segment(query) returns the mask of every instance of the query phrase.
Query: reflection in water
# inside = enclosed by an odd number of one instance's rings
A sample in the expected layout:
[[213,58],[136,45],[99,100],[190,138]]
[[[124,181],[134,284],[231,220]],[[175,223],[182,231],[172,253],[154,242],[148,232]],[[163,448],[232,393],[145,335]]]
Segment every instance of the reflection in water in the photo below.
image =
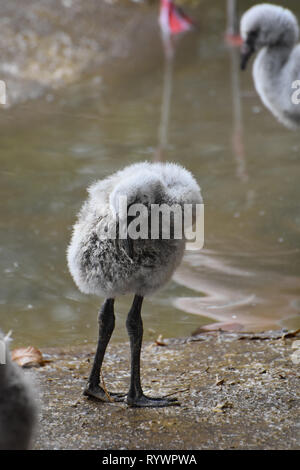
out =
[[234,46],[229,46],[230,59],[231,63],[231,72],[232,94],[233,125],[232,142],[233,151],[237,165],[236,175],[244,183],[248,182],[249,176],[247,172],[243,130],[243,121],[240,86],[239,71],[239,50]]
[[168,143],[168,134],[169,120],[170,110],[172,91],[173,63],[175,54],[175,47],[172,43],[172,39],[171,36],[162,34],[162,38],[165,56],[164,65],[163,88],[162,100],[161,109],[161,116],[158,137],[158,147],[153,160],[159,161],[163,161],[164,157],[164,152],[166,151]]
[[231,86],[232,100],[233,122],[233,128],[232,141],[233,151],[237,164],[237,177],[243,182],[247,183],[249,178],[246,167],[246,160],[244,144],[243,125],[243,119],[241,99],[240,74],[240,53],[239,48],[241,41],[239,34],[239,30],[237,8],[236,0],[227,0],[227,29],[225,38],[227,43],[230,56],[231,68]]
[[[247,170],[246,158],[244,142],[244,130],[242,106],[240,78],[240,57],[239,42],[236,38],[234,41],[227,41],[230,56],[231,70],[231,83],[232,103],[233,121],[232,144],[233,152],[236,162],[236,174],[242,183],[248,183],[249,177]],[[228,2],[232,4],[229,10],[230,19],[227,23],[230,25],[231,37],[238,38],[238,20],[236,4],[235,0],[228,0]],[[246,192],[246,204],[250,207],[252,206],[255,195],[253,190],[249,189]]]
[[[174,306],[185,311],[203,316],[219,322],[232,322],[247,330],[257,330],[274,328],[277,322],[277,328],[282,318],[295,318],[300,306],[296,304],[299,297],[299,278],[295,277],[276,274],[271,270],[265,270],[264,274],[265,278],[264,285],[258,290],[255,284],[257,273],[255,269],[246,271],[234,266],[235,258],[223,260],[219,253],[206,250],[200,254],[186,255],[184,266],[180,267],[174,277],[177,282],[197,292],[201,292],[201,297],[183,297],[174,299]],[[247,257],[252,257],[254,253],[242,253]],[[285,292],[286,288],[290,292]]]
[[161,111],[161,117],[158,138],[158,148],[154,156],[154,161],[162,161],[164,152],[166,151],[168,143],[168,133],[170,109],[172,92],[173,64],[175,59],[176,45],[182,34],[191,30],[194,28],[193,20],[183,13],[184,12],[176,7],[172,0],[161,0],[160,5],[159,22],[164,55],[164,65],[163,88]]
[[227,42],[233,46],[240,45],[241,41],[241,39],[239,35],[239,30],[237,10],[237,1],[235,0],[227,0],[226,4],[227,14],[227,26],[226,33],[225,37]]

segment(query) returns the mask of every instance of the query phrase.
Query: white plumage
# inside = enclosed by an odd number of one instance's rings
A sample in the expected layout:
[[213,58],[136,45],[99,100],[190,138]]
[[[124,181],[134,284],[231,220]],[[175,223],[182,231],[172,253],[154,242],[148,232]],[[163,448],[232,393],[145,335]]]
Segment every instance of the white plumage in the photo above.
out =
[[244,69],[252,53],[260,51],[253,65],[253,76],[256,89],[265,105],[281,123],[291,128],[297,128],[300,124],[300,105],[293,103],[292,97],[295,92],[292,84],[300,78],[300,46],[297,42],[299,37],[299,29],[297,20],[294,14],[287,9],[280,6],[269,4],[260,4],[252,7],[242,16],[240,28],[244,43],[242,47],[242,68]]
[[185,244],[185,240],[134,240],[134,246],[135,255],[131,260],[125,250],[117,250],[115,240],[99,240],[98,235],[99,223],[109,226],[115,222],[114,212],[118,213],[118,201],[120,196],[126,196],[129,207],[132,203],[155,204],[194,204],[202,202],[199,187],[192,175],[182,167],[173,163],[152,163],[144,162],[129,166],[107,178],[95,183],[88,189],[89,197],[80,211],[77,222],[74,227],[72,239],[68,249],[68,261],[69,269],[79,289],[85,293],[91,293],[113,298],[121,294],[132,293],[143,295],[149,294],[161,287],[169,280],[174,270],[181,261]]
[[[85,394],[107,402],[107,396],[99,384],[100,370],[107,345],[114,328],[114,298],[120,295],[132,293],[136,296],[126,322],[131,344],[131,385],[126,401],[130,406],[166,406],[178,403],[173,399],[159,399],[144,397],[140,383],[140,353],[143,329],[140,315],[143,297],[162,287],[170,278],[182,259],[185,243],[185,238],[155,239],[102,239],[99,235],[101,227],[111,228],[117,219],[119,225],[122,218],[120,207],[120,198],[127,196],[126,223],[128,223],[127,210],[135,203],[143,204],[149,214],[151,205],[156,204],[170,206],[176,204],[183,208],[185,204],[195,205],[202,203],[200,188],[191,173],[179,165],[172,163],[152,163],[144,162],[131,165],[103,180],[94,183],[88,190],[89,196],[79,213],[67,254],[69,269],[79,289],[85,293],[91,293],[107,297],[99,315],[99,339],[93,367],[88,383]],[[114,399],[120,399],[119,394]]]

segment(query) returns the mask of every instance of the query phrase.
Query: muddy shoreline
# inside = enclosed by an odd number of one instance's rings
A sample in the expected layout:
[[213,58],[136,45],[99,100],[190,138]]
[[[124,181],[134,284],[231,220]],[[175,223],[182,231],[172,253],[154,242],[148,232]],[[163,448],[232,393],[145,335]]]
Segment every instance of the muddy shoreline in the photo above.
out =
[[[175,394],[179,399],[182,406],[159,409],[132,409],[121,403],[99,403],[81,396],[88,375],[95,346],[90,345],[80,348],[53,349],[44,352],[51,362],[45,366],[33,371],[42,395],[41,417],[39,428],[35,438],[34,449],[233,449],[298,449],[300,433],[299,422],[299,368],[294,359],[296,338],[260,338],[227,333],[203,334],[191,338],[168,340],[163,347],[148,343],[144,345],[142,356],[142,379],[145,393],[156,395]],[[129,344],[109,345],[103,368],[105,384],[109,391],[127,391],[129,378]]]

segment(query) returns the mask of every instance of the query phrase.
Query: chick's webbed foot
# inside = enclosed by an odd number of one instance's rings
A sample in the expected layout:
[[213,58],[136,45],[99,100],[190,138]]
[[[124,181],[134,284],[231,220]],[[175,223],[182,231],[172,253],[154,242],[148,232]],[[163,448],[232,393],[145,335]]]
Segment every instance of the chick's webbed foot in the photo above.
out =
[[148,397],[143,394],[136,397],[133,397],[127,396],[126,403],[131,407],[159,407],[176,406],[180,406],[180,402],[178,402],[177,398],[163,397],[159,398],[153,397]]
[[84,390],[83,394],[86,396],[91,397],[100,401],[105,402],[120,402],[125,400],[126,395],[121,393],[111,392],[105,392],[103,388],[99,385],[94,385],[88,384]]

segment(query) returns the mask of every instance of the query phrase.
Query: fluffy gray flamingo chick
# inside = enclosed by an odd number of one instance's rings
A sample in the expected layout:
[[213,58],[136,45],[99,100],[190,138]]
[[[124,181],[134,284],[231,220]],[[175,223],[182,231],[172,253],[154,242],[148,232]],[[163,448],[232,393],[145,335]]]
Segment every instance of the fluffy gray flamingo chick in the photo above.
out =
[[298,21],[292,12],[283,7],[266,3],[253,6],[242,15],[240,28],[242,37],[244,41],[241,52],[241,68],[245,69],[252,54],[259,51],[253,66],[253,76],[256,89],[265,105],[281,123],[290,128],[298,128],[300,124],[300,105],[292,99],[295,94],[295,89],[298,85],[293,83],[300,78],[300,46],[297,42],[299,35]]
[[4,349],[5,343],[5,363],[0,363],[0,450],[24,450],[29,448],[37,419],[37,407],[34,396],[34,391],[32,386],[19,366],[12,362],[8,348],[7,342],[0,330],[1,349]]
[[[130,341],[131,355],[131,377],[130,388],[126,398],[127,405],[138,407],[160,407],[178,404],[177,399],[147,397],[143,394],[140,378],[140,358],[143,330],[141,312],[143,297],[154,292],[168,282],[183,257],[185,238],[178,239],[174,236],[164,239],[160,228],[158,239],[144,238],[133,239],[131,235],[121,238],[121,222],[130,232],[130,226],[136,218],[129,211],[137,204],[141,204],[148,216],[153,205],[177,205],[181,207],[188,203],[192,207],[202,202],[200,188],[191,173],[179,165],[171,163],[151,163],[145,162],[131,165],[107,178],[93,184],[88,190],[89,196],[79,213],[67,254],[69,269],[79,289],[85,293],[93,293],[106,298],[99,314],[99,338],[93,366],[84,394],[107,402],[106,394],[100,385],[100,371],[106,349],[115,325],[114,310],[114,298],[123,294],[134,294],[134,299],[126,323]],[[108,231],[113,224],[117,224],[116,239],[102,236],[104,226]],[[121,212],[121,200],[126,197],[125,219]],[[111,394],[115,400],[122,400],[121,394]],[[151,221],[147,218],[147,230],[151,231]]]

